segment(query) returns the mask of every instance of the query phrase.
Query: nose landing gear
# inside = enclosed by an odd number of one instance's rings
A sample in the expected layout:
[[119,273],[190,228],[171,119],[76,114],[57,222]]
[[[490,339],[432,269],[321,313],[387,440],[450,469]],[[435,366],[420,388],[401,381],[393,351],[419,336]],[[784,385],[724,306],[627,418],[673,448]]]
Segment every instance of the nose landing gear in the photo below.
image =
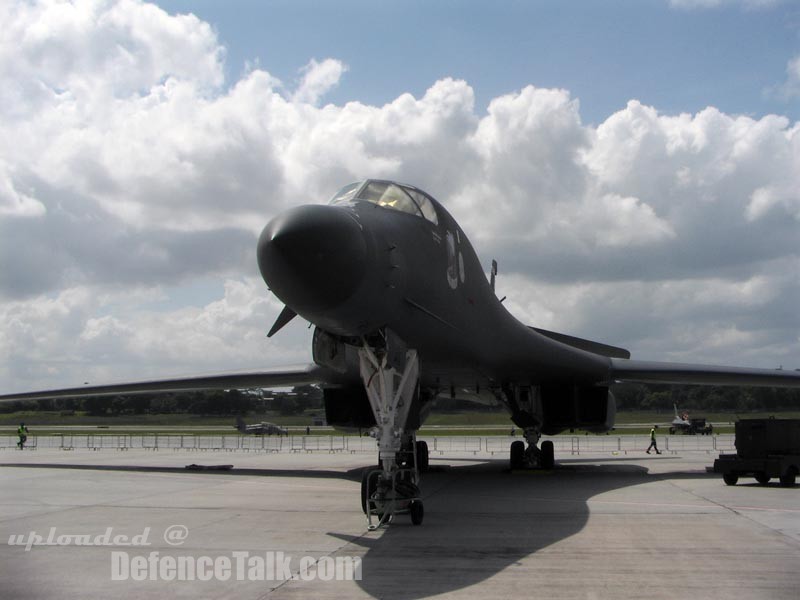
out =
[[419,363],[416,350],[408,350],[405,354],[403,364],[392,366],[388,364],[388,352],[377,353],[365,343],[359,351],[360,363],[360,372],[377,425],[377,437],[379,449],[379,467],[363,472],[361,488],[361,504],[371,530],[389,523],[396,514],[410,514],[413,525],[420,525],[425,514],[419,487],[419,473],[427,468],[428,459],[427,444],[416,441],[416,431],[406,431],[409,413],[418,390]]

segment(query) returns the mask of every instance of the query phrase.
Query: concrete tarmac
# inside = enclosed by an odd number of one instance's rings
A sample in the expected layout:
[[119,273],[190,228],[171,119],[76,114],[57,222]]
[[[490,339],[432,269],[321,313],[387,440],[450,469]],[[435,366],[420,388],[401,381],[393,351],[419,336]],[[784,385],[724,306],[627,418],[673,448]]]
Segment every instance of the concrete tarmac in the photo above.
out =
[[[268,454],[239,452],[6,450],[0,453],[0,597],[18,600],[29,598],[401,598],[703,598],[797,598],[800,587],[800,490],[742,480],[735,488],[724,485],[719,476],[706,473],[715,456],[705,453],[615,456],[607,453],[573,458],[559,456],[553,472],[508,472],[506,460],[478,455],[431,456],[432,471],[422,479],[426,518],[421,526],[412,526],[408,516],[398,515],[389,527],[369,533],[359,500],[361,469],[375,463],[372,454]],[[327,580],[338,560],[343,575],[361,559],[361,581]],[[189,471],[185,464],[233,465],[232,471]]]

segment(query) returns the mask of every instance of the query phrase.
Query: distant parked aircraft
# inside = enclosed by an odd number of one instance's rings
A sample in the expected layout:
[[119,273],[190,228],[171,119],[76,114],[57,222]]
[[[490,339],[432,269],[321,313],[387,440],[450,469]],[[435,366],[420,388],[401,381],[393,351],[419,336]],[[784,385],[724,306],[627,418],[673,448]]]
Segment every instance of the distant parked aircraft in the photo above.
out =
[[692,435],[698,434],[709,435],[713,432],[713,428],[711,424],[706,422],[706,418],[697,418],[689,419],[689,412],[683,411],[679,416],[677,405],[674,403],[675,416],[670,426],[669,430],[670,434],[681,433]]
[[284,428],[272,423],[266,422],[262,422],[254,424],[246,424],[241,416],[237,417],[235,428],[242,434],[269,435],[283,435],[288,436],[288,429]]

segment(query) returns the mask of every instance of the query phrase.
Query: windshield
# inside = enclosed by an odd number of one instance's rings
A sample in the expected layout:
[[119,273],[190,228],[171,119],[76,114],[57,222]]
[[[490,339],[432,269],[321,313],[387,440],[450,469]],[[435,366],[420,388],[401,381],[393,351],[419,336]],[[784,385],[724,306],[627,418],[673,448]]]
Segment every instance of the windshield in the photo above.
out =
[[401,186],[412,198],[416,203],[420,209],[424,217],[433,223],[438,225],[438,218],[432,202],[423,192],[406,186]]
[[349,184],[340,189],[330,200],[329,204],[342,203],[352,200],[355,195],[363,184],[363,181],[353,183]]
[[368,201],[381,206],[420,216],[421,212],[409,195],[396,185],[386,182],[369,182],[359,193],[357,198]]
[[432,201],[426,194],[412,187],[385,181],[366,180],[349,184],[337,192],[330,201],[330,204],[348,203],[354,200],[363,200],[390,209],[422,217],[434,224],[438,224],[438,217]]

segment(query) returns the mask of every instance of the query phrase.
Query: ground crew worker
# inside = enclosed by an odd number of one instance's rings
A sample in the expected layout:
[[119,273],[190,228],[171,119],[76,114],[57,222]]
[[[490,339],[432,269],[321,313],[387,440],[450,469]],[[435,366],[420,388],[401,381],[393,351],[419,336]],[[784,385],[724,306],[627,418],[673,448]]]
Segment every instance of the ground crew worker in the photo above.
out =
[[19,440],[17,445],[20,449],[24,449],[24,445],[27,440],[27,436],[28,430],[24,423],[20,423],[18,430]]
[[657,454],[661,454],[657,447],[656,438],[656,430],[659,426],[655,425],[650,429],[650,444],[646,452],[649,454],[651,449],[655,449]]

